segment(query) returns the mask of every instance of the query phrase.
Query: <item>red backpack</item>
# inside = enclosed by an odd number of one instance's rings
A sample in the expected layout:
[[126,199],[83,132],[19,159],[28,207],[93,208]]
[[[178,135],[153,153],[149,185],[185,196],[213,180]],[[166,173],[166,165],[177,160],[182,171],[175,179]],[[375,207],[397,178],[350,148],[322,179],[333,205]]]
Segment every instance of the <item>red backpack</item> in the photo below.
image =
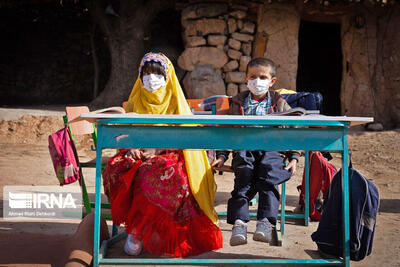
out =
[[[323,156],[321,152],[317,151],[310,151],[309,156],[309,166],[310,164],[309,173],[309,215],[310,219],[315,221],[319,221],[321,217],[322,206],[323,200],[329,188],[334,175],[337,173],[337,169],[333,164],[329,163],[327,159]],[[299,204],[302,207],[304,207],[305,183],[304,172],[303,177],[302,184],[296,188],[300,191]]]
[[65,128],[61,129],[55,133],[49,135],[49,150],[50,154],[53,164],[56,175],[61,185],[72,183],[81,178],[79,163],[76,149],[67,126]]

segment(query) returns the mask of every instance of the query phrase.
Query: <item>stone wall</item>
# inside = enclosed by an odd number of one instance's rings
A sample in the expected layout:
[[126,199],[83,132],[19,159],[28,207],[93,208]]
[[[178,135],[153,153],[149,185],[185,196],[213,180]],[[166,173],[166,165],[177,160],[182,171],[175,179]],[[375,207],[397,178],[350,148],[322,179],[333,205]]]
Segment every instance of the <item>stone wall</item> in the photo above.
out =
[[376,45],[377,41],[376,36],[376,18],[370,16],[366,22],[366,27],[359,28],[352,26],[352,21],[353,13],[345,14],[341,19],[342,43],[343,62],[344,66],[343,71],[341,94],[342,114],[352,116],[375,116],[374,93],[372,87],[372,77],[376,60]]
[[[278,80],[273,88],[285,88],[296,90],[296,81],[298,62],[298,36],[300,20],[304,19],[317,22],[333,22],[340,23],[343,60],[343,70],[340,95],[341,103],[341,114],[349,116],[373,116],[376,122],[382,123],[385,128],[398,127],[400,123],[400,36],[396,25],[400,25],[400,8],[398,4],[388,7],[369,6],[370,2],[351,7],[334,8],[313,6],[305,4],[275,3],[266,0],[257,13],[245,6],[231,5],[227,3],[198,3],[187,6],[182,12],[183,37],[185,44],[185,51],[179,56],[178,65],[188,72],[182,82],[187,98],[201,98],[216,94],[234,95],[247,88],[244,82],[246,64],[255,53],[259,35],[264,41],[260,55],[271,59],[277,63],[278,69],[277,74]],[[366,23],[360,27],[355,27],[354,20],[356,15],[361,15]]]
[[[375,13],[371,13],[367,7],[361,7],[357,10],[342,16],[342,40],[343,62],[344,66],[341,92],[342,114],[350,116],[369,116],[374,117],[374,121],[382,124],[386,128],[400,127],[400,37],[398,33],[398,25],[400,25],[400,8],[397,4],[389,9],[383,8],[377,8]],[[355,27],[353,23],[355,15],[363,16],[365,23],[362,27]]]
[[379,51],[381,51],[382,61],[382,73],[380,81],[378,84],[382,86],[379,91],[383,91],[383,96],[378,103],[377,111],[380,113],[379,117],[386,126],[393,127],[400,127],[400,36],[399,32],[400,18],[400,6],[398,5],[389,10],[388,14],[381,19],[385,22],[377,24],[383,26],[378,29],[378,32],[382,34],[380,39],[381,41]]
[[277,66],[277,81],[274,86],[274,88],[285,88],[293,90],[296,90],[296,82],[298,59],[298,36],[300,20],[300,16],[294,5],[286,4],[264,4],[260,22],[258,26],[258,32],[267,37],[267,43],[264,57],[269,58],[275,62]]
[[224,3],[197,3],[185,7],[182,12],[183,39],[185,44],[185,49],[178,59],[178,63],[179,67],[187,71],[183,81],[184,90],[187,98],[202,98],[219,94],[236,95],[239,91],[246,90],[245,80],[245,72],[247,64],[251,60],[252,47],[256,30],[256,21],[257,17],[253,10],[247,6]]
[[[400,127],[400,36],[397,31],[400,24],[400,5],[396,4],[389,7],[372,6],[369,2],[357,6],[332,9],[311,8],[305,4],[301,6],[282,3],[269,3],[265,1],[260,21],[257,27],[257,33],[266,36],[267,41],[264,56],[275,61],[279,67],[277,73],[278,80],[274,87],[296,90],[296,83],[298,52],[298,33],[300,20],[305,19],[317,22],[335,22],[341,25],[341,40],[343,59],[343,69],[340,96],[341,100],[341,114],[349,116],[367,116],[374,117],[374,121],[380,123],[386,128]],[[365,23],[360,28],[356,26],[354,20],[357,15],[362,17]]]

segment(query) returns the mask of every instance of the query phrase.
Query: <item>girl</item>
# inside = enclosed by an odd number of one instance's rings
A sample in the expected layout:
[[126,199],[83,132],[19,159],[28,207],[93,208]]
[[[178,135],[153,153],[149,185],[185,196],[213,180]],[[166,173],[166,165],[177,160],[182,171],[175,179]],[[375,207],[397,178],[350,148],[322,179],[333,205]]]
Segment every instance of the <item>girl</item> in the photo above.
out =
[[[217,214],[214,209],[213,203],[216,189],[216,185],[205,151],[195,150],[160,150],[126,149],[120,151],[117,155],[110,159],[103,173],[105,192],[110,198],[113,221],[117,224],[124,224],[128,235],[124,250],[128,255],[138,255],[143,248],[154,254],[166,256],[183,257],[200,254],[209,251],[218,249],[222,247],[222,234],[217,225]],[[144,56],[139,67],[139,76],[134,86],[125,108],[126,112],[133,112],[143,114],[176,114],[187,115],[192,113],[186,101],[172,65],[168,58],[159,53],[149,53]]]

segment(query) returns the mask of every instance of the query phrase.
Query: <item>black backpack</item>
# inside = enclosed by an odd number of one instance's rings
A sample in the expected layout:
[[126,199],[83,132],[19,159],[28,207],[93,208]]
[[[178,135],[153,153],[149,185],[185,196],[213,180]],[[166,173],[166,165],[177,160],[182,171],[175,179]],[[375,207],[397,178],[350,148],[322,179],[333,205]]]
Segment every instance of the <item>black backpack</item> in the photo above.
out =
[[[372,182],[361,175],[357,170],[353,169],[350,161],[349,171],[350,225],[350,259],[356,261],[361,260],[371,254],[377,214],[379,205],[379,195],[377,187]],[[342,169],[333,178],[328,192],[323,204],[323,212],[316,232],[311,235],[312,240],[317,243],[318,248],[322,253],[338,257],[343,257],[343,249],[342,202],[341,175]]]
[[323,98],[321,93],[317,92],[298,92],[294,94],[282,94],[282,96],[286,101],[292,108],[298,107],[302,107],[306,109],[307,110],[320,110],[321,114],[322,112],[322,106]]

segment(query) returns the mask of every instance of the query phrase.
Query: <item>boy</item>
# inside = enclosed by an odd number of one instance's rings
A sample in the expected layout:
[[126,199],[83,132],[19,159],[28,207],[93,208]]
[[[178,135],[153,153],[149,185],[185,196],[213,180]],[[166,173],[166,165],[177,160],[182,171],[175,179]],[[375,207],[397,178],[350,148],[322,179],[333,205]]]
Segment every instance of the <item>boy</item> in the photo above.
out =
[[[286,156],[289,160],[289,164],[285,167],[285,159],[279,152],[273,151],[248,151],[242,150],[233,152],[232,166],[235,174],[234,187],[228,202],[227,221],[229,224],[233,224],[232,235],[230,241],[231,246],[241,245],[247,243],[247,222],[250,220],[248,206],[249,201],[258,193],[259,195],[259,201],[257,215],[257,225],[256,230],[253,236],[253,241],[270,242],[272,237],[272,227],[276,225],[279,205],[279,197],[278,185],[288,180],[295,171],[299,153],[295,152],[288,152]],[[235,115],[257,115],[262,116],[274,112],[279,112],[287,110],[291,108],[278,92],[268,90],[276,81],[276,67],[274,61],[264,58],[254,58],[247,65],[245,82],[246,80],[249,91],[244,91],[233,97],[228,114]],[[229,156],[229,151],[218,151],[216,160],[212,161],[212,166],[222,167]]]

